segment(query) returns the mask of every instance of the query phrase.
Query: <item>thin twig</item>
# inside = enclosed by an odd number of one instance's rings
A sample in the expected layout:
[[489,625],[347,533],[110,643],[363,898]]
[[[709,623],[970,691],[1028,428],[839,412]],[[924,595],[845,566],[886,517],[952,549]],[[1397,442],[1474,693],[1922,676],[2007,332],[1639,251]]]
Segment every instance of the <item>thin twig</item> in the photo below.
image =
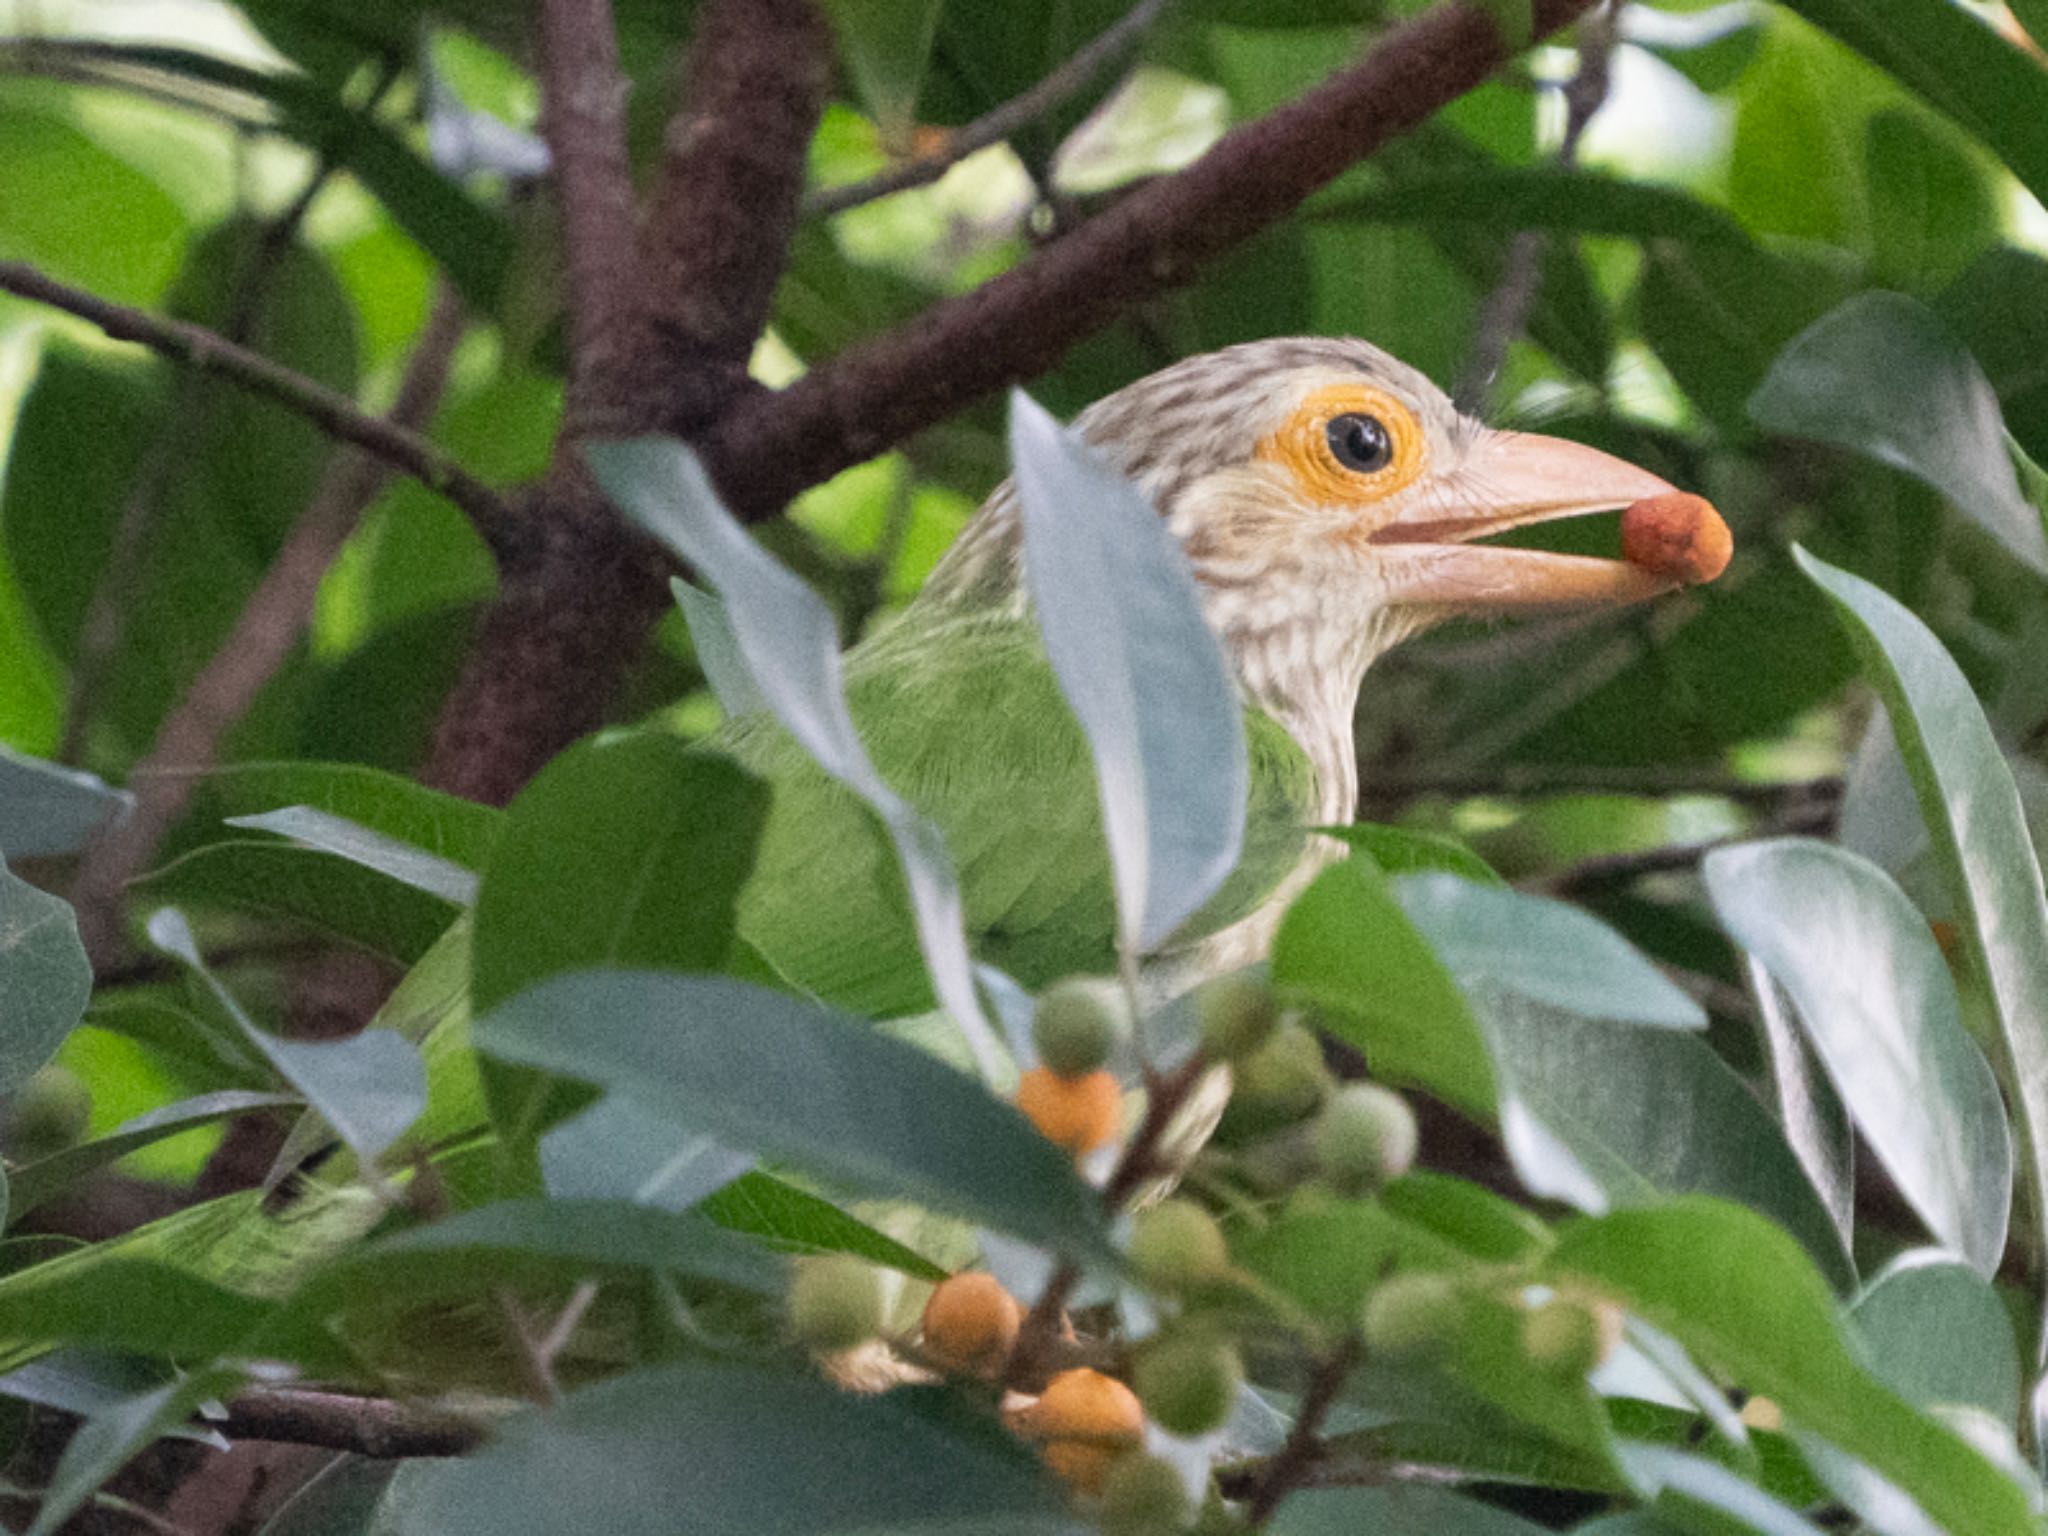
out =
[[1838,775],[1791,781],[1759,781],[1736,778],[1724,769],[1656,768],[1556,763],[1506,763],[1493,768],[1468,771],[1386,771],[1361,785],[1361,803],[1376,806],[1397,805],[1428,797],[1528,797],[1563,794],[1609,794],[1658,797],[1689,796],[1720,798],[1746,805],[1775,806],[1789,799],[1840,797],[1844,783]]
[[388,1399],[288,1387],[247,1390],[226,1403],[226,1417],[211,1424],[231,1440],[269,1441],[345,1451],[375,1459],[461,1456],[481,1445],[487,1428],[474,1418]]
[[103,299],[50,278],[24,262],[0,261],[0,290],[48,305],[91,322],[113,339],[138,343],[191,368],[211,371],[314,422],[330,436],[364,449],[444,496],[469,515],[486,542],[499,549],[514,535],[515,521],[500,495],[462,470],[453,458],[426,438],[361,411],[352,400],[205,327],[159,317]]
[[[122,933],[121,892],[127,881],[145,867],[219,755],[220,744],[291,655],[305,631],[324,574],[389,476],[386,464],[361,452],[345,451],[332,458],[312,499],[247,600],[229,632],[164,719],[148,752],[130,775],[136,801],[129,816],[107,827],[82,860],[72,893],[89,953],[103,960],[115,951]],[[386,422],[408,432],[424,428],[437,408],[464,325],[462,305],[453,285],[443,281]]]
[[1029,88],[947,135],[937,153],[920,155],[863,180],[812,192],[803,200],[802,211],[806,217],[833,214],[936,181],[963,160],[1022,131],[1084,91],[1131,51],[1162,14],[1170,0],[1142,0],[1126,15],[1110,25]]
[[1346,1336],[1314,1371],[1295,1421],[1282,1447],[1273,1457],[1249,1502],[1247,1517],[1253,1527],[1265,1526],[1286,1494],[1294,1489],[1320,1454],[1320,1431],[1324,1420],[1360,1354],[1357,1339]]

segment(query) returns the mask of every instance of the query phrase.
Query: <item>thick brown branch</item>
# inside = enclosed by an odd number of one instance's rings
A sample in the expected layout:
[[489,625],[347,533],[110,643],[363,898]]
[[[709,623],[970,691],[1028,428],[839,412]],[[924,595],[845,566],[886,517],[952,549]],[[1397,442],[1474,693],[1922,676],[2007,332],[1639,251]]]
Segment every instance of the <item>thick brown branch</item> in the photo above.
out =
[[829,92],[832,54],[829,31],[811,0],[706,0],[699,10],[682,107],[668,125],[644,238],[646,333],[636,344],[635,370],[645,392],[632,425],[694,437],[747,386],[747,361],[764,326],[795,227],[809,147]]
[[807,217],[836,213],[939,180],[958,162],[1017,134],[1085,90],[1131,50],[1165,8],[1168,0],[1142,0],[1126,15],[1110,25],[1027,90],[947,135],[940,152],[916,157],[859,182],[818,190],[805,199],[801,209]]
[[542,0],[538,17],[540,64],[544,105],[542,128],[551,155],[554,186],[561,206],[570,349],[566,410],[571,427],[612,400],[631,333],[640,275],[635,242],[636,220],[626,133],[627,84],[619,64],[610,0]]
[[[361,452],[345,451],[333,457],[312,499],[244,605],[233,627],[161,725],[148,753],[130,775],[137,797],[132,813],[95,842],[82,862],[72,892],[89,953],[102,962],[115,950],[121,931],[121,888],[152,858],[163,836],[181,815],[202,775],[214,765],[224,735],[245,715],[302,637],[326,570],[389,475],[386,464]],[[417,343],[387,423],[408,432],[425,427],[438,403],[464,322],[454,288],[444,283],[425,330]]]
[[199,325],[166,319],[108,301],[50,278],[25,263],[0,260],[0,290],[83,317],[113,339],[138,343],[187,366],[211,371],[308,419],[337,440],[356,445],[443,495],[469,515],[483,537],[497,549],[512,535],[512,521],[499,495],[467,473],[439,447],[418,434],[363,412],[349,398]]
[[376,1459],[460,1456],[483,1443],[485,1428],[472,1419],[390,1400],[295,1388],[279,1387],[247,1391],[227,1403],[227,1418],[212,1425],[232,1440],[261,1440],[346,1451]]
[[[1007,273],[817,370],[779,394],[743,401],[718,424],[706,443],[710,466],[729,503],[744,517],[772,516],[800,491],[907,438],[973,401],[1052,367],[1065,350],[1133,307],[1189,280],[1200,267],[1281,218],[1335,177],[1491,74],[1507,56],[1495,23],[1479,9],[1452,3],[1392,30],[1366,58],[1298,101],[1229,134],[1191,167],[1148,184]],[[1591,0],[1535,0],[1535,33],[1546,34],[1586,9]]]

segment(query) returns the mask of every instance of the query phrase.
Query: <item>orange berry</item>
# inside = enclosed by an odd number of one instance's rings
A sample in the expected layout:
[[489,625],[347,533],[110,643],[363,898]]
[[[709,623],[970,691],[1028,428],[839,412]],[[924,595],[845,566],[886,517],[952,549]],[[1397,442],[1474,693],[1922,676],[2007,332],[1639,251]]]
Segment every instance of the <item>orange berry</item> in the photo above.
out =
[[1076,1441],[1056,1441],[1040,1447],[1040,1455],[1049,1469],[1073,1490],[1090,1495],[1100,1495],[1112,1465],[1125,1453],[1122,1449]]
[[1075,1368],[1054,1375],[1037,1401],[1011,1417],[1012,1427],[1024,1438],[1043,1443],[1058,1440],[1071,1440],[1118,1450],[1142,1441],[1144,1413],[1136,1394],[1125,1383],[1090,1368]]
[[1016,1106],[1049,1140],[1079,1156],[1112,1142],[1118,1132],[1122,1092],[1114,1076],[1106,1070],[1098,1070],[1077,1078],[1062,1078],[1042,1066],[1023,1073],[1016,1094]]
[[963,1271],[938,1284],[927,1302],[922,1315],[923,1351],[935,1364],[956,1373],[990,1378],[999,1371],[1014,1346],[1025,1310],[990,1274]]
[[1732,554],[1732,536],[1721,516],[1704,497],[1676,492],[1639,501],[1624,510],[1621,520],[1622,550],[1628,563],[1653,574],[1689,585],[1712,581],[1723,572]]

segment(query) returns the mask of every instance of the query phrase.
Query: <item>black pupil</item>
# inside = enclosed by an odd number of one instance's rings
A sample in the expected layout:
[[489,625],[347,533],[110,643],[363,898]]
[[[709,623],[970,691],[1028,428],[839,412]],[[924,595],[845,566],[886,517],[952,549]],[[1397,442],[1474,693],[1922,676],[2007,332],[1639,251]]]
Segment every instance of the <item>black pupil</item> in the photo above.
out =
[[1393,450],[1389,433],[1380,419],[1369,415],[1347,414],[1331,419],[1327,429],[1327,438],[1332,451],[1341,464],[1354,471],[1369,473],[1385,468],[1391,459]]

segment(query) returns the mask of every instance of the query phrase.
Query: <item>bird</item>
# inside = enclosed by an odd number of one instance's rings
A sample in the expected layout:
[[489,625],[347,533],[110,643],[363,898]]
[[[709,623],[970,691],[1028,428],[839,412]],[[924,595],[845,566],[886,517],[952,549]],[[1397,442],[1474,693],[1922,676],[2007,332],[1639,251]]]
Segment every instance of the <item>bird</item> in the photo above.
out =
[[[1615,456],[1566,439],[1494,429],[1460,410],[1427,376],[1360,338],[1297,337],[1254,341],[1183,359],[1084,409],[1073,425],[1092,450],[1141,490],[1178,541],[1243,703],[1250,771],[1244,850],[1224,887],[1150,958],[1148,989],[1159,999],[1263,957],[1288,900],[1341,849],[1314,829],[1352,822],[1360,795],[1352,719],[1368,668],[1397,643],[1451,617],[1626,604],[1674,590],[1685,578],[1647,565],[1473,542],[1505,530],[1679,495],[1665,479]],[[1006,479],[972,517],[899,619],[858,644],[843,661],[849,710],[882,777],[938,826],[961,880],[969,940],[976,954],[1033,991],[1066,974],[1114,971],[1115,904],[1087,741],[1067,709],[1030,617],[1016,488]],[[739,934],[784,981],[834,1005],[878,1019],[932,1008],[896,857],[878,822],[765,714],[732,719],[709,743],[771,786],[774,798],[738,916]]]

